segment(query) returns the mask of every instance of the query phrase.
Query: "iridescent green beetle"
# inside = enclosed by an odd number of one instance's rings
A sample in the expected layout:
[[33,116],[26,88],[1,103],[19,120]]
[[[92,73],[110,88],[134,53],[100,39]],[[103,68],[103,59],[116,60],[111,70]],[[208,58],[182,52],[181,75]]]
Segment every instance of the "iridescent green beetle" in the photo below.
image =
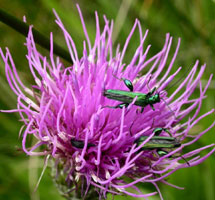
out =
[[156,87],[154,87],[151,91],[146,94],[137,92],[133,92],[133,85],[131,81],[127,79],[123,78],[119,79],[122,80],[123,80],[124,83],[129,90],[130,91],[118,90],[106,89],[103,91],[103,95],[107,98],[123,102],[115,106],[106,106],[104,107],[115,108],[123,108],[124,106],[126,107],[131,103],[132,103],[135,98],[137,97],[137,98],[134,103],[134,105],[139,106],[142,108],[141,111],[142,113],[144,108],[145,107],[149,104],[153,111],[155,109],[153,105],[160,102],[160,97],[159,93],[154,94],[155,90],[156,92]]
[[[159,157],[165,156],[166,155],[173,149],[177,148],[181,146],[181,143],[179,139],[177,138],[172,137],[170,132],[168,129],[164,128],[156,128],[152,131],[155,135],[142,147],[141,147],[140,151],[149,150],[156,150],[157,153]],[[133,142],[137,144],[137,146],[140,146],[145,140],[149,138],[149,136],[142,136],[140,137]],[[167,133],[171,136],[169,137],[163,136],[159,136],[162,131],[168,132]],[[179,155],[179,157],[180,157],[190,166],[186,159],[183,156]],[[171,156],[169,157],[174,157],[172,156]]]

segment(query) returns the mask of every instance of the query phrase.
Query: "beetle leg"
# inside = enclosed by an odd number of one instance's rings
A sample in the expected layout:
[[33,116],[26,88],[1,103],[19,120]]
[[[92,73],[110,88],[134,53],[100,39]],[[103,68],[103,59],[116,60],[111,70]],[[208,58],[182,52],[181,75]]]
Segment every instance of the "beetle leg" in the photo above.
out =
[[122,109],[123,107],[127,108],[129,104],[127,103],[121,103],[116,106],[115,107],[115,108],[119,108]]
[[127,88],[132,92],[133,92],[133,85],[131,81],[127,79],[123,78],[122,79]]
[[169,134],[170,137],[173,137],[171,133],[167,128],[163,128],[164,131]]
[[115,106],[104,106],[101,108],[111,108],[115,109],[118,108],[122,109],[124,107],[128,107],[129,104],[127,103],[121,103]]
[[131,81],[127,79],[123,78],[118,78],[116,75],[112,74],[115,78],[121,81],[123,81],[127,88],[132,92],[133,92],[133,85]]
[[149,104],[153,111],[155,111],[155,109],[153,105],[154,104]]
[[141,113],[143,113],[144,109],[144,107],[141,108]]

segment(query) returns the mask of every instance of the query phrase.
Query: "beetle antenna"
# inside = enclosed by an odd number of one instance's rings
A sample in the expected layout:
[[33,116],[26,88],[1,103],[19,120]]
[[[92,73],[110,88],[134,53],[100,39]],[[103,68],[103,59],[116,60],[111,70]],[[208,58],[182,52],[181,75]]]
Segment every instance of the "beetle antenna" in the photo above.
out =
[[149,84],[150,80],[151,81],[152,76],[151,73],[148,81],[147,83],[146,83],[148,91],[150,92],[151,91],[148,84]]
[[160,98],[165,104],[171,112],[175,117],[177,120],[177,117],[174,112],[163,98]]
[[181,81],[186,75],[192,66],[190,65],[183,75],[180,77],[182,78],[180,78],[168,88],[164,91],[167,91],[173,87]]
[[132,132],[132,128],[134,124],[134,123],[138,117],[138,115],[132,123],[130,127],[129,126],[129,130],[131,137],[133,135]]
[[122,79],[117,77],[117,76],[112,73],[113,77],[121,81]]
[[188,161],[182,156],[180,156],[187,164],[190,168],[190,165]]

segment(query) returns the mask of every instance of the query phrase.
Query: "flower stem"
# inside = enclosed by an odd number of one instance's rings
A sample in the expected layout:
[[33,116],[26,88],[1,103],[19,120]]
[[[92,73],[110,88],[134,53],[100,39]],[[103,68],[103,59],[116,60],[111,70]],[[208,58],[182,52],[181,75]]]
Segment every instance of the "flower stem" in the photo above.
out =
[[[29,29],[29,25],[28,25],[17,18],[11,15],[4,11],[5,10],[0,9],[0,21],[9,26],[18,32],[27,37]],[[50,42],[49,38],[48,38],[35,29],[33,27],[32,30],[34,37],[35,42],[45,49],[50,50]],[[64,49],[55,43],[53,43],[53,50],[55,54],[61,57],[67,61],[71,63],[72,63],[72,61],[69,53]]]

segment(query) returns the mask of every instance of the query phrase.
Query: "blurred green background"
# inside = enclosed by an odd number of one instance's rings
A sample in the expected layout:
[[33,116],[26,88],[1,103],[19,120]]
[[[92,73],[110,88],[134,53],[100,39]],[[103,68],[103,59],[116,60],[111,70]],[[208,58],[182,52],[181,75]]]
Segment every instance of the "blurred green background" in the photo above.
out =
[[[54,34],[54,41],[65,48],[64,38],[60,30],[54,22],[55,18],[51,9],[54,8],[60,16],[66,27],[71,34],[81,55],[84,36],[75,3],[79,3],[84,16],[90,38],[93,42],[95,34],[95,20],[94,13],[96,9],[99,14],[101,26],[105,25],[102,18],[104,13],[108,19],[114,19],[115,23],[113,38],[115,44],[119,43],[123,45],[128,34],[136,18],[140,19],[143,30],[149,29],[149,34],[147,38],[147,44],[153,44],[148,56],[153,55],[161,49],[165,40],[165,35],[168,31],[174,38],[172,49],[169,58],[173,55],[177,42],[179,36],[182,40],[181,45],[177,59],[174,65],[175,69],[180,66],[184,67],[184,71],[198,59],[200,60],[200,64],[207,63],[207,67],[203,79],[203,84],[207,81],[209,75],[215,71],[215,0],[177,0],[173,1],[167,0],[163,1],[153,0],[137,1],[139,0],[95,0],[91,1],[83,0],[76,1],[66,0],[0,0],[0,7],[20,19],[25,15],[29,24],[33,24],[35,28],[49,37],[51,30]],[[19,130],[22,124],[19,120],[19,116],[15,114],[8,114],[0,113],[0,199],[21,200],[29,199],[34,200],[45,200],[49,199],[62,200],[50,178],[49,172],[46,172],[36,193],[33,192],[36,183],[44,162],[42,158],[29,158],[20,150],[21,146],[21,138],[18,137]],[[160,186],[164,199],[178,199],[215,200],[215,162],[214,155],[213,155],[199,166],[180,170],[173,174],[168,181],[179,186],[185,187],[185,190],[178,190],[162,184]],[[3,49],[5,46],[9,47],[17,67],[20,75],[26,84],[32,81],[28,69],[28,65],[25,58],[26,50],[24,44],[26,38],[0,22],[0,45]],[[11,109],[16,107],[16,98],[9,88],[4,73],[4,65],[0,58],[0,109]],[[204,113],[215,107],[215,83],[214,79],[207,93],[208,97],[203,103],[201,113]],[[215,132],[213,127],[198,143],[193,145],[191,149],[197,148],[201,145],[211,144],[215,142]],[[201,121],[194,131],[198,132],[205,129],[214,119],[214,114]],[[133,37],[125,61],[129,61],[133,54],[139,42],[138,37]],[[155,188],[142,188],[147,192],[155,190]],[[133,199],[130,197],[122,196],[115,199]],[[48,55],[48,51],[39,48],[44,54]],[[160,199],[156,196],[148,199]],[[198,95],[198,89],[194,95]]]

